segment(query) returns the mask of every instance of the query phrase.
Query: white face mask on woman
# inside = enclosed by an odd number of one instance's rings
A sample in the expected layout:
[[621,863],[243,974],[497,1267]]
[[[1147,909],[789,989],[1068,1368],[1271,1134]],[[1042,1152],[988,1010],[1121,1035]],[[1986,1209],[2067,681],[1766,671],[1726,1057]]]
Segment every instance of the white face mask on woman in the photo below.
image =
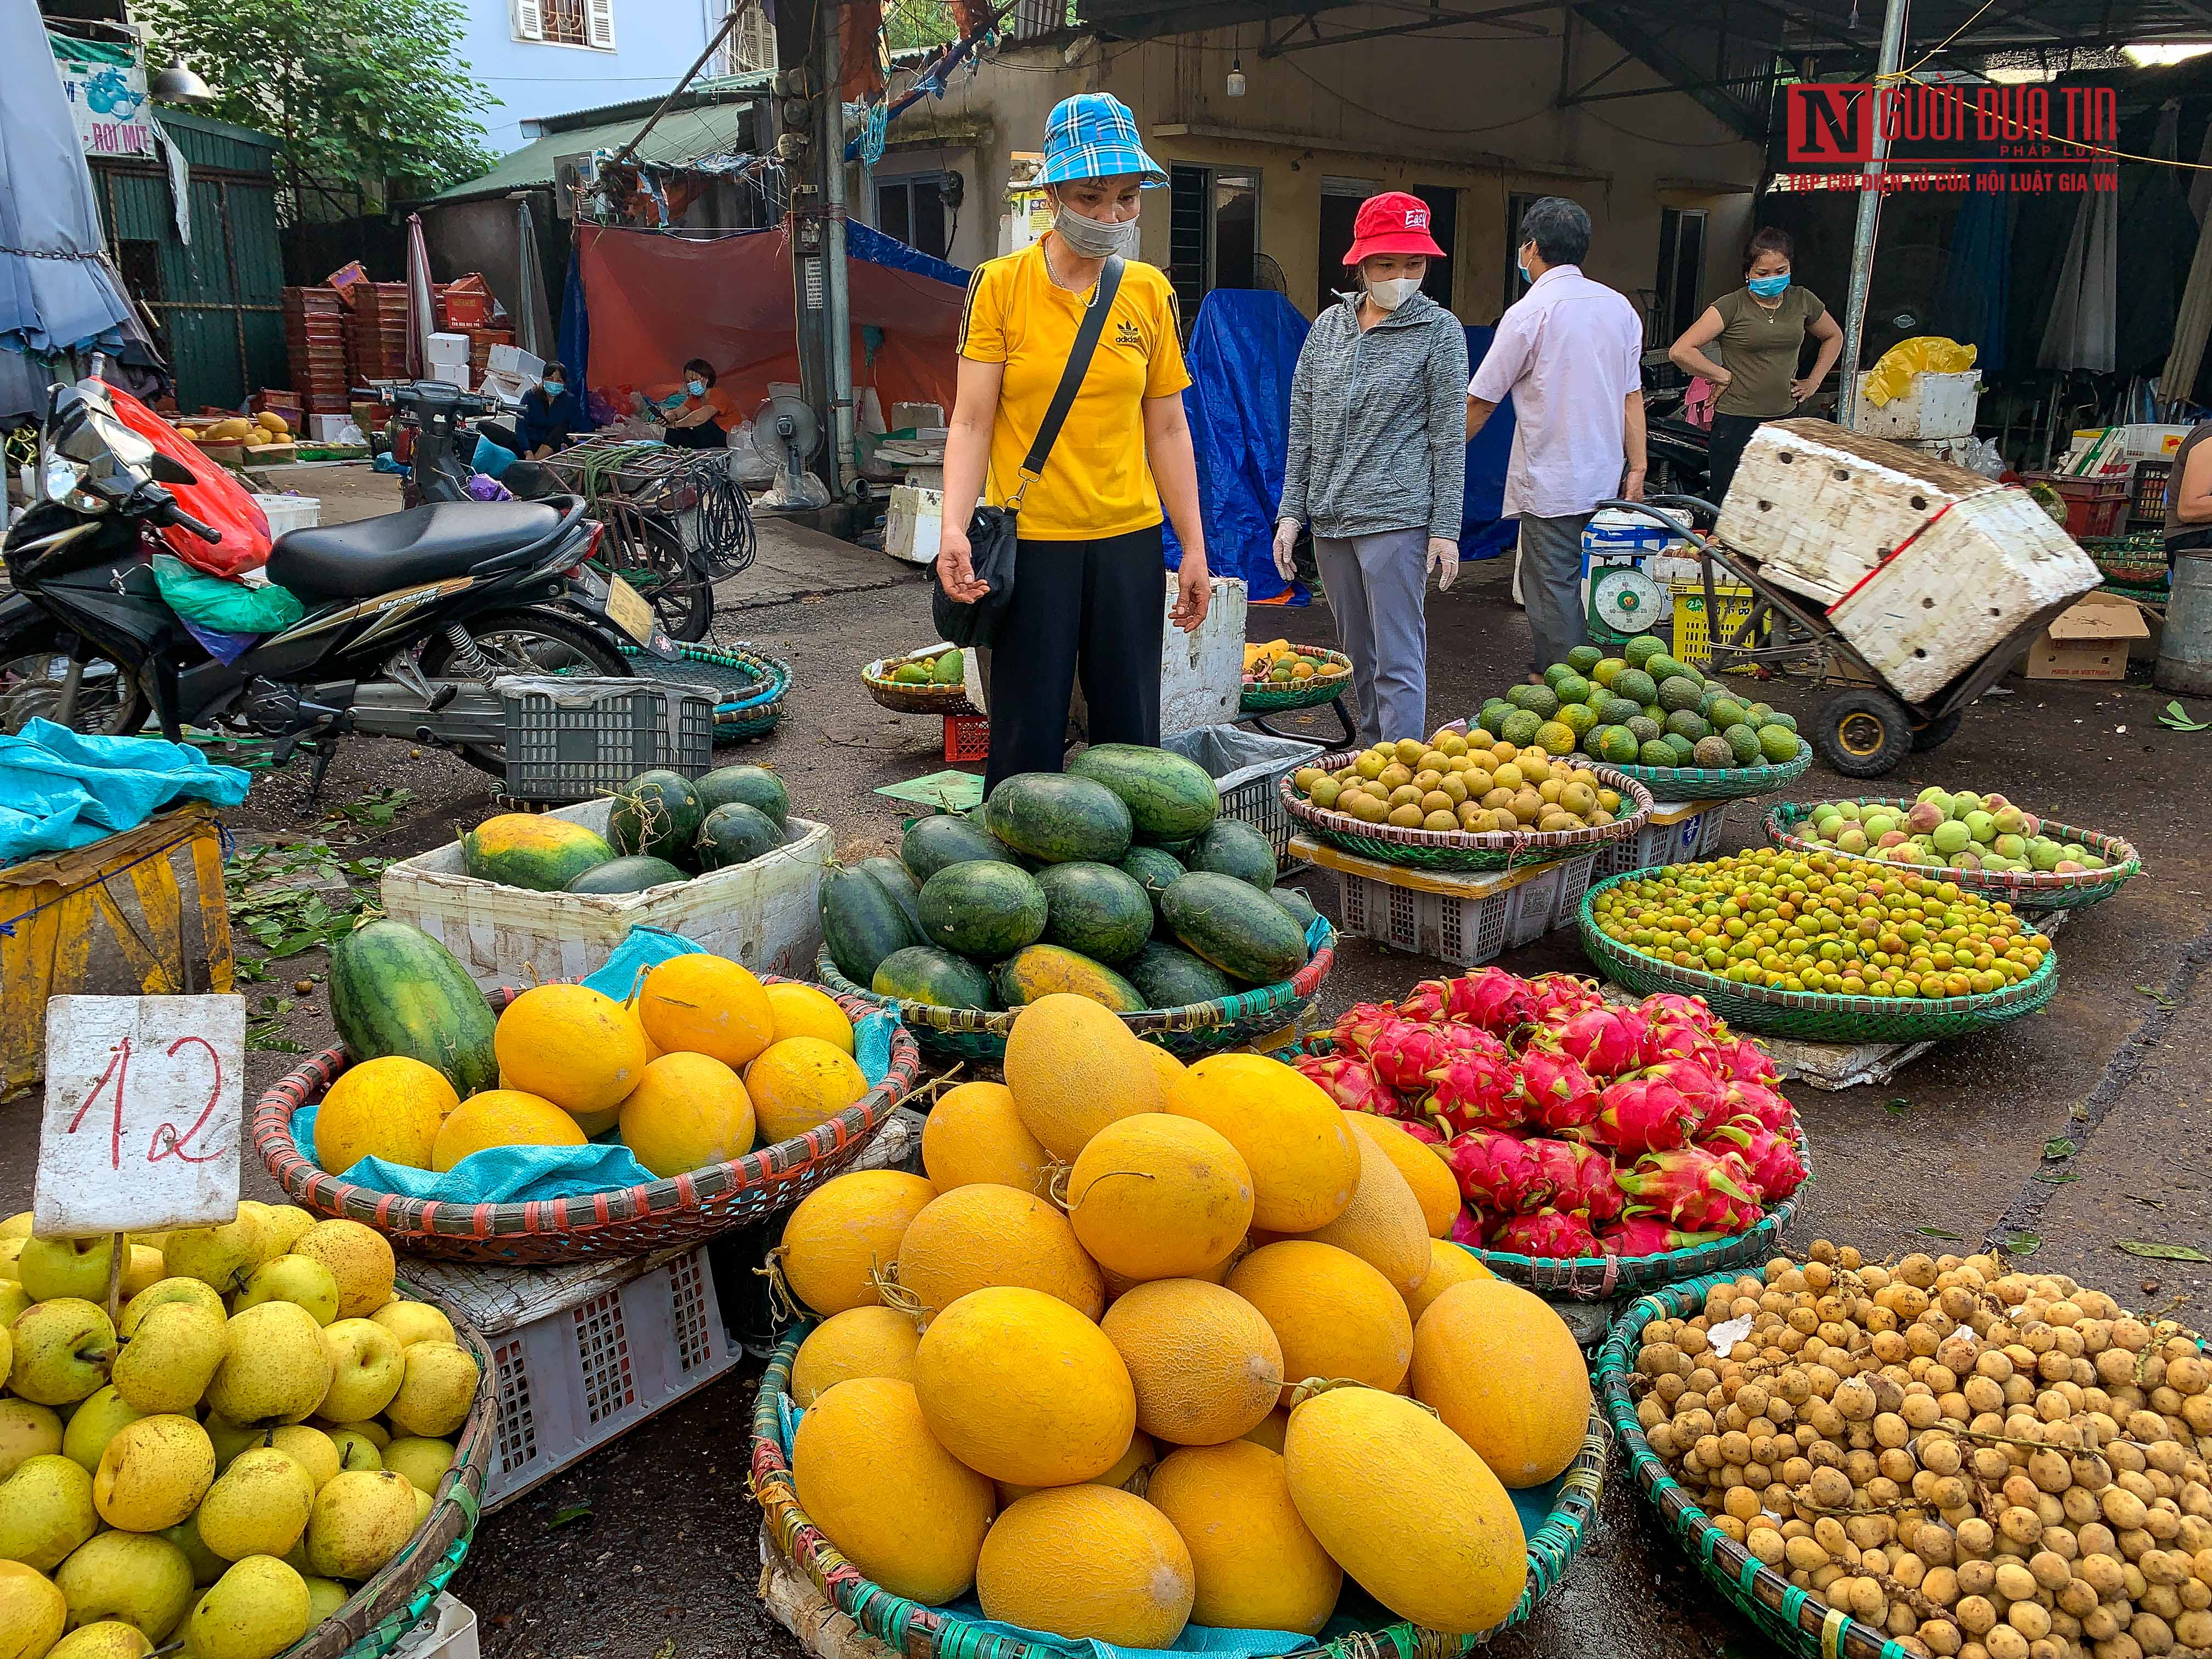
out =
[[1058,206],[1054,228],[1076,254],[1086,258],[1103,258],[1115,254],[1129,260],[1137,257],[1140,228],[1139,221],[1103,222],[1083,216],[1064,202]]
[[1366,287],[1368,297],[1382,311],[1394,312],[1421,288],[1420,279],[1408,276],[1368,281]]

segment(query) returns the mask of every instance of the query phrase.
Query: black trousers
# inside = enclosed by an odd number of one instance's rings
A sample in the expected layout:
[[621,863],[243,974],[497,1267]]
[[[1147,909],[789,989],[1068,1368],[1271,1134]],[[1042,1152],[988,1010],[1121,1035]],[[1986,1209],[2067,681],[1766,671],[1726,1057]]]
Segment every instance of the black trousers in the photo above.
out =
[[1721,505],[1748,442],[1756,429],[1769,418],[1716,413],[1709,436],[1709,477],[1705,499]]
[[1079,677],[1088,711],[1088,740],[1154,746],[1159,742],[1159,693],[1167,579],[1160,526],[1109,538],[1073,542],[1021,540],[1018,545],[1015,594],[988,658],[989,750],[985,787],[1021,772],[1061,770],[1073,689]]

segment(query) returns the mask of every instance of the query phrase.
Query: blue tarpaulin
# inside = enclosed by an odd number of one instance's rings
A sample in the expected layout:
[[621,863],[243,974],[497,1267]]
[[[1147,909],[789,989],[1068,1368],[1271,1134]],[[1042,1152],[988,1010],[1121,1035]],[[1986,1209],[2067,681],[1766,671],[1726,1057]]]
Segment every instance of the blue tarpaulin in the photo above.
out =
[[16,735],[0,735],[0,866],[39,854],[81,847],[138,825],[178,799],[195,799],[234,806],[245,799],[251,779],[244,770],[213,764],[197,749],[155,738],[85,735],[35,717]]
[[[1515,429],[1514,405],[1510,396],[1499,404],[1468,447],[1461,542],[1462,560],[1488,559],[1512,550],[1517,537],[1517,520],[1500,518],[1504,482]],[[1495,336],[1494,326],[1468,325],[1465,329],[1470,374],[1482,363]]]

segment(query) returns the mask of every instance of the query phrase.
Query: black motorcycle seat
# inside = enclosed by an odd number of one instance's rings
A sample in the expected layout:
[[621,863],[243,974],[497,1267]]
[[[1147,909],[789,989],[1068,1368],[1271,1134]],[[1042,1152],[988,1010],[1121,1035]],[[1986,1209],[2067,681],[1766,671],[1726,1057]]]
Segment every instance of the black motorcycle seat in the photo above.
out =
[[276,540],[267,564],[268,577],[308,603],[370,598],[414,584],[465,574],[477,564],[541,540],[553,532],[562,517],[558,509],[541,502],[435,502],[349,523],[293,531]]

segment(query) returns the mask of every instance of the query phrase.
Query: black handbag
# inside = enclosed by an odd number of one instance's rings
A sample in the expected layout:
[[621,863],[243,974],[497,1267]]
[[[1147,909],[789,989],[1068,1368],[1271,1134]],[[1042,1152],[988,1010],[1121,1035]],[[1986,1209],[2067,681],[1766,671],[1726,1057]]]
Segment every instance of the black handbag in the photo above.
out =
[[1020,469],[1018,484],[1006,507],[977,506],[968,527],[972,572],[990,591],[972,604],[956,601],[945,589],[941,570],[935,570],[932,605],[933,623],[942,639],[958,647],[991,647],[1011,607],[1016,583],[1017,517],[1027,485],[1040,477],[1059,432],[1085,378],[1122,276],[1125,261],[1118,255],[1107,258],[1091,301],[1086,310],[1053,398]]

